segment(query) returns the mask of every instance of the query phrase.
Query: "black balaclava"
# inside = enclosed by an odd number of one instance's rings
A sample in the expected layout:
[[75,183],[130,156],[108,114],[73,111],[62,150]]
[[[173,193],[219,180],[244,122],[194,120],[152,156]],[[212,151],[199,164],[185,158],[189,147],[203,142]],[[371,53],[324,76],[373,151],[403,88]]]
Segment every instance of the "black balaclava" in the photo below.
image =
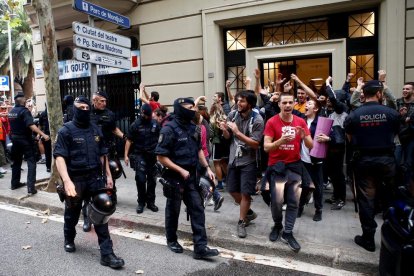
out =
[[75,103],[84,103],[88,105],[90,109],[86,110],[83,110],[76,107],[76,105],[73,106],[73,112],[74,112],[73,116],[73,120],[75,125],[81,128],[87,128],[90,124],[90,111],[91,105],[88,99],[84,96],[80,96],[75,99]]
[[148,122],[152,120],[152,110],[150,105],[146,103],[142,105],[141,110],[141,116],[142,114],[141,118],[145,121]]
[[174,113],[177,119],[178,120],[183,123],[190,123],[193,119],[195,117],[195,113],[197,113],[193,110],[187,109],[181,105],[184,104],[192,104],[194,107],[194,101],[190,98],[179,98],[174,101]]

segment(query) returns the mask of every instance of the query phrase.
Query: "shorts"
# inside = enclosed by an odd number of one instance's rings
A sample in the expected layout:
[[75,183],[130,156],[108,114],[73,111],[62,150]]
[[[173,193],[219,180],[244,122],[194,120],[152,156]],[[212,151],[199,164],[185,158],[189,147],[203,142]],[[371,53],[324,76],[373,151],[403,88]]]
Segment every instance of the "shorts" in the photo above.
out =
[[238,192],[242,194],[247,194],[252,195],[256,194],[256,184],[257,180],[256,176],[257,170],[256,163],[252,163],[247,165],[235,167],[235,166],[228,166],[228,172],[226,180],[226,186],[227,191],[231,193],[234,192]]
[[219,160],[224,159],[229,157],[230,149],[230,145],[228,141],[221,141],[223,142],[213,144],[213,155],[212,153],[213,160]]

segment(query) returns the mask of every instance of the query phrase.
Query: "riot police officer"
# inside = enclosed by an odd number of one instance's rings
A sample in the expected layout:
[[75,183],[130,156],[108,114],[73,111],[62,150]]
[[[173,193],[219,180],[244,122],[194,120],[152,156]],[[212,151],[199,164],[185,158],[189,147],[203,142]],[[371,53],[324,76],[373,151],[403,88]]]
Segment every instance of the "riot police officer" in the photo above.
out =
[[26,100],[23,93],[19,93],[14,97],[15,105],[10,111],[8,115],[10,124],[12,145],[11,156],[13,162],[11,166],[12,170],[11,189],[13,190],[25,186],[25,184],[20,182],[22,161],[24,155],[26,159],[28,168],[27,181],[27,186],[29,195],[33,195],[38,192],[35,188],[36,176],[36,149],[37,145],[32,138],[32,131],[38,134],[46,141],[50,140],[49,136],[42,132],[34,123],[31,112],[25,107],[25,102]]
[[[113,112],[106,107],[107,105],[108,95],[102,91],[98,91],[93,94],[93,104],[91,114],[91,122],[97,125],[101,129],[103,136],[105,146],[109,149],[109,158],[113,158],[116,154],[115,148],[114,135],[120,138],[124,138],[124,134],[116,125],[116,121]],[[87,215],[86,214],[86,204],[84,204],[83,210],[84,220],[83,231],[88,232],[91,230],[91,224]],[[114,184],[116,180],[113,178]]]
[[201,140],[194,124],[191,122],[195,115],[194,102],[191,98],[179,98],[174,101],[174,116],[173,120],[167,123],[161,130],[157,146],[155,152],[160,163],[168,169],[162,176],[166,181],[164,184],[164,194],[167,198],[165,214],[165,221],[167,244],[170,250],[176,253],[182,253],[183,249],[177,240],[177,233],[179,213],[182,199],[186,205],[188,214],[191,219],[191,224],[193,233],[194,253],[193,258],[200,259],[219,255],[218,250],[207,247],[207,237],[205,227],[205,215],[196,175],[197,165],[205,167],[210,178],[214,180],[214,175],[211,170],[201,148]]
[[375,251],[375,244],[374,237],[377,225],[374,218],[376,213],[375,204],[378,199],[384,200],[383,205],[384,211],[390,204],[392,199],[392,195],[395,190],[394,181],[396,170],[396,164],[394,154],[394,138],[399,130],[399,114],[395,110],[381,104],[383,95],[383,86],[381,82],[377,80],[373,80],[366,83],[363,89],[366,101],[362,106],[351,112],[344,122],[344,127],[349,140],[352,144],[353,151],[353,167],[355,178],[356,191],[359,210],[359,216],[363,233],[354,237],[355,243],[367,250],[373,252]]
[[[89,199],[91,195],[99,189],[104,187],[113,188],[113,183],[107,160],[108,149],[104,146],[102,131],[94,124],[90,123],[90,101],[82,95],[75,99],[73,120],[67,123],[59,130],[54,152],[54,156],[56,160],[56,165],[63,182],[66,195],[66,200],[64,218],[64,238],[65,236],[64,249],[67,252],[74,252],[76,249],[74,242],[76,234],[76,226],[78,222],[82,206],[82,200]],[[113,251],[112,241],[109,232],[107,223],[99,225],[95,225],[95,231],[98,237],[101,255],[101,264],[107,266],[114,268],[118,268],[124,266],[124,260],[116,256]]]
[[128,155],[132,143],[134,147],[132,155],[133,163],[131,163],[131,167],[133,166],[136,174],[135,177],[138,195],[138,205],[136,211],[138,213],[142,213],[146,203],[148,209],[157,212],[158,208],[155,204],[155,191],[156,183],[154,167],[156,160],[154,152],[157,143],[160,130],[160,127],[156,120],[152,118],[152,112],[150,104],[144,104],[141,108],[141,116],[130,126],[125,145],[124,159],[127,166],[129,163],[129,159]]

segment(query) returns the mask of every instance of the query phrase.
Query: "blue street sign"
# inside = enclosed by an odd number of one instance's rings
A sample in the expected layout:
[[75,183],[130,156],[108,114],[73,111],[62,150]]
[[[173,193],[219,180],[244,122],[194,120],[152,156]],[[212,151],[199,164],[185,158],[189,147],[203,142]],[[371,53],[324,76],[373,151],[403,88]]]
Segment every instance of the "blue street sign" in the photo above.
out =
[[83,0],[74,0],[73,5],[74,9],[87,14],[101,19],[121,26],[126,28],[130,28],[130,22],[129,18],[109,10],[94,4],[88,2]]
[[0,91],[8,91],[10,90],[9,77],[10,76],[0,76]]

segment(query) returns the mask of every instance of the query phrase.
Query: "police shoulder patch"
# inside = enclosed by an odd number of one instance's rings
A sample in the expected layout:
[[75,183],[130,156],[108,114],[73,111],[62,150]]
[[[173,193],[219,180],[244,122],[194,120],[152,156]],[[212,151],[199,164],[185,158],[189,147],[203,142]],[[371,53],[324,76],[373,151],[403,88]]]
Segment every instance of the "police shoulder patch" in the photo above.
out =
[[162,143],[162,142],[164,138],[164,134],[160,134],[159,136],[158,143]]
[[95,142],[99,142],[100,140],[100,139],[99,135],[96,135],[95,138]]

